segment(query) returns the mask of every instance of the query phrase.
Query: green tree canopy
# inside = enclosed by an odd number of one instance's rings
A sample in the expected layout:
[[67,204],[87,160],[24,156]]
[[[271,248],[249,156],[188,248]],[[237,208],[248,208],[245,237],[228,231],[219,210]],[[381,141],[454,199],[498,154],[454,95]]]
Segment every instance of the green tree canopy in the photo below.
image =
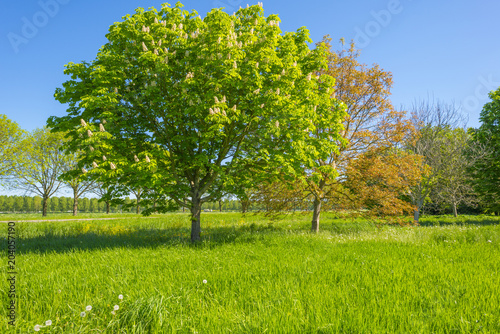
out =
[[319,75],[326,65],[325,46],[320,44],[314,51],[309,49],[307,42],[311,42],[307,29],[281,34],[278,15],[264,16],[260,5],[238,10],[233,16],[215,8],[203,19],[194,11],[186,12],[178,2],[174,8],[164,3],[161,10],[151,9],[147,11],[140,8],[132,15],[125,16],[123,21],[112,25],[107,36],[109,42],[101,48],[93,62],[68,63],[65,72],[72,78],[56,90],[55,99],[69,105],[67,116],[48,119],[56,131],[68,131],[72,140],[67,146],[71,151],[86,150],[86,155],[78,165],[91,176],[112,184],[119,182],[130,187],[145,187],[154,191],[157,211],[169,210],[179,206],[189,207],[192,215],[191,241],[199,240],[201,203],[220,199],[251,175],[293,174],[304,167],[315,168],[320,157],[326,158],[336,147],[337,135],[310,136],[316,125],[341,130],[343,113],[336,100],[330,97],[333,80],[329,75]]
[[20,161],[17,160],[20,149],[23,147],[19,144],[23,137],[24,131],[20,128],[18,124],[8,119],[6,115],[0,114],[0,184],[6,180],[12,173],[16,163]]

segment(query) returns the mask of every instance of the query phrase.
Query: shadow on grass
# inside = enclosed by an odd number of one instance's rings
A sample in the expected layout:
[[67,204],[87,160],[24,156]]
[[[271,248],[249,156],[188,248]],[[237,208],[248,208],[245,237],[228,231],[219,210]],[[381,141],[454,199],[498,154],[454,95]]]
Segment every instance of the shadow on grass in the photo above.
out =
[[16,252],[20,254],[39,253],[61,253],[85,250],[89,251],[102,249],[125,248],[133,249],[138,248],[175,247],[202,248],[206,249],[229,243],[250,243],[260,240],[264,240],[266,235],[282,231],[282,227],[277,227],[272,224],[264,225],[250,224],[246,226],[209,227],[203,229],[201,242],[190,243],[190,229],[185,227],[173,227],[157,229],[138,228],[128,232],[116,234],[106,234],[90,232],[68,235],[64,235],[47,231],[42,235],[34,237],[18,238]]
[[483,226],[500,225],[500,217],[494,216],[470,216],[458,217],[437,216],[433,217],[424,217],[420,219],[419,225],[424,227],[445,226],[451,226],[455,225],[466,226],[468,225]]

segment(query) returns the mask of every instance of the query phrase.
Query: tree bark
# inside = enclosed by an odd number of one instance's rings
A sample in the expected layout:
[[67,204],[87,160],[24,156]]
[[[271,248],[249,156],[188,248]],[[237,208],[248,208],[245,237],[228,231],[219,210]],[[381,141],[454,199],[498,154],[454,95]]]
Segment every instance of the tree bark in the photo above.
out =
[[222,200],[219,200],[219,209],[221,213],[222,211]]
[[77,190],[75,189],[73,189],[74,195],[73,212],[73,216],[76,216],[78,211],[78,197]]
[[48,197],[47,197],[44,195],[42,199],[42,215],[43,217],[47,216],[47,207]]
[[108,201],[106,201],[106,213],[109,214],[110,212],[110,202]]
[[452,205],[453,209],[453,213],[455,218],[458,216],[457,209],[457,205],[454,201]]
[[419,211],[420,211],[418,207],[414,210],[414,222],[417,223],[419,222]]
[[313,214],[311,231],[316,233],[319,232],[319,225],[321,206],[321,201],[317,198],[315,198],[313,205]]
[[200,219],[201,217],[201,200],[195,197],[192,197],[191,216],[191,242],[196,242],[200,241],[201,237],[201,223]]

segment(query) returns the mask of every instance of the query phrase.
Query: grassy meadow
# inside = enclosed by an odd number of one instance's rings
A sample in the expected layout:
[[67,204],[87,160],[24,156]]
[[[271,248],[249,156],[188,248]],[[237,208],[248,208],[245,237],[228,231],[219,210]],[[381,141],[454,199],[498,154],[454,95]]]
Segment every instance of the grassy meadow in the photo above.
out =
[[[0,333],[35,333],[35,325],[41,325],[38,333],[432,333],[500,333],[500,219],[492,216],[444,217],[425,217],[419,227],[392,226],[360,219],[340,218],[332,214],[323,214],[320,234],[309,234],[310,216],[297,214],[274,222],[260,215],[232,213],[202,213],[202,242],[194,245],[189,242],[190,226],[187,214],[176,213],[147,218],[131,215],[114,220],[97,220],[54,222],[16,222],[17,319],[15,329],[7,325],[7,251],[2,252]],[[3,249],[7,249],[7,223],[0,222]],[[15,219],[19,216],[4,216],[2,220]],[[46,320],[52,320],[51,326],[44,326]]]

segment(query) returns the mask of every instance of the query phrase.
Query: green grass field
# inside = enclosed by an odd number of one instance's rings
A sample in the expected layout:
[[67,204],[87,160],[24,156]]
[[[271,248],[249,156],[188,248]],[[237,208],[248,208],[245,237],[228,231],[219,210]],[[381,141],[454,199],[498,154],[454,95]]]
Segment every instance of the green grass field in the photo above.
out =
[[[56,222],[16,223],[17,243],[16,268],[17,317],[15,330],[7,325],[7,251],[2,252],[0,332],[35,333],[34,327],[50,319],[53,324],[40,328],[39,333],[469,333],[500,333],[500,219],[493,217],[425,218],[419,227],[384,226],[359,219],[340,219],[331,214],[322,215],[322,232],[316,235],[308,233],[310,215],[296,215],[276,222],[260,216],[231,213],[203,213],[202,218],[202,242],[193,246],[189,241],[189,223],[187,214],[170,214],[148,219],[131,216],[117,220]],[[0,223],[3,249],[7,250],[7,223]],[[115,305],[120,307],[111,314]]]

